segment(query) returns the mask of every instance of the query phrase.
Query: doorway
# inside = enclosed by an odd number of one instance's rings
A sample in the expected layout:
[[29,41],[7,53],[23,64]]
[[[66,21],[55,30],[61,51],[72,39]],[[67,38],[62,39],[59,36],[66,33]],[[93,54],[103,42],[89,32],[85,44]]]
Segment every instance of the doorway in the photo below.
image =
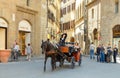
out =
[[22,55],[26,55],[25,51],[26,53],[26,49],[25,49],[28,43],[30,43],[30,40],[31,36],[30,38],[31,32],[31,27],[30,23],[26,20],[23,20],[19,22],[19,27],[18,25],[19,29],[19,40],[21,53]]
[[116,25],[113,29],[113,45],[117,45],[117,46],[119,50],[120,53],[120,25]]
[[25,54],[26,50],[26,47],[29,42],[30,44],[30,33],[22,31],[19,31],[19,41],[20,45],[19,43],[21,52],[22,55],[26,55],[26,52]]
[[6,49],[7,48],[6,43],[6,39],[7,35],[6,32],[6,28],[0,28],[0,49]]

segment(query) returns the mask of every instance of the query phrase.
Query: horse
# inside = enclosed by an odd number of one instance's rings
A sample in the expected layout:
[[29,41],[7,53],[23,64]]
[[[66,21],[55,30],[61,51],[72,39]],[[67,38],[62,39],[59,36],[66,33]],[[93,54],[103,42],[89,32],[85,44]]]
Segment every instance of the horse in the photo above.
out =
[[[46,53],[45,54],[45,58],[44,65],[44,73],[46,70],[46,64],[48,57],[51,57],[51,63],[52,69],[53,71],[56,67],[56,62],[59,61],[60,62],[60,66],[62,66],[62,61],[63,63],[62,59],[62,55],[58,52],[57,51],[56,49],[55,51],[55,47],[48,41],[44,41],[44,43],[43,41],[41,46],[42,50],[42,54]],[[59,58],[59,59],[58,60],[58,58]]]

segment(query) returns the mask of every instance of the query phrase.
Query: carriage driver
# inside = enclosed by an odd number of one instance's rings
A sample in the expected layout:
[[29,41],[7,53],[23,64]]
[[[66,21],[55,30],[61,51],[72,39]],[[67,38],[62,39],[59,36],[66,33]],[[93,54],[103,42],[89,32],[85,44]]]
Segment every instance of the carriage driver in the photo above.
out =
[[59,43],[60,46],[65,46],[65,41],[67,37],[67,33],[63,33],[61,36]]

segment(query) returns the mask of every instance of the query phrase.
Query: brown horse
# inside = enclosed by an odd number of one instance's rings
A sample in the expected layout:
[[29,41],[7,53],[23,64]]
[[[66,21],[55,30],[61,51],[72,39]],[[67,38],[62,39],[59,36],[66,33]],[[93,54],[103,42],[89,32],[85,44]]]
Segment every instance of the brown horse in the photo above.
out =
[[45,57],[44,66],[44,71],[46,71],[46,64],[48,57],[51,57],[51,63],[52,69],[53,71],[56,67],[56,62],[59,61],[60,62],[60,66],[62,66],[63,62],[62,54],[59,53],[61,52],[58,52],[55,48],[49,41],[44,41],[46,42],[42,42],[41,49],[42,47],[42,53],[45,53]]

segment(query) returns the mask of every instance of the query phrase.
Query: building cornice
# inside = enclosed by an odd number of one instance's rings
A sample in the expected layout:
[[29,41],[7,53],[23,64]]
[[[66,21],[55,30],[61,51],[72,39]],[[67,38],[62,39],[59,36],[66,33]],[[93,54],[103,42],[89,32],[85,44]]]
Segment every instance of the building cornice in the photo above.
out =
[[34,15],[37,13],[39,12],[31,8],[27,7],[23,6],[25,7],[18,5],[16,5],[17,9],[17,11],[21,11],[27,13]]
[[50,4],[56,9],[57,9],[57,7],[54,3]]
[[86,5],[88,7],[92,5],[99,0],[94,0],[90,2]]
[[75,25],[79,24],[80,22],[84,21],[84,17],[82,16],[81,18],[75,21]]

